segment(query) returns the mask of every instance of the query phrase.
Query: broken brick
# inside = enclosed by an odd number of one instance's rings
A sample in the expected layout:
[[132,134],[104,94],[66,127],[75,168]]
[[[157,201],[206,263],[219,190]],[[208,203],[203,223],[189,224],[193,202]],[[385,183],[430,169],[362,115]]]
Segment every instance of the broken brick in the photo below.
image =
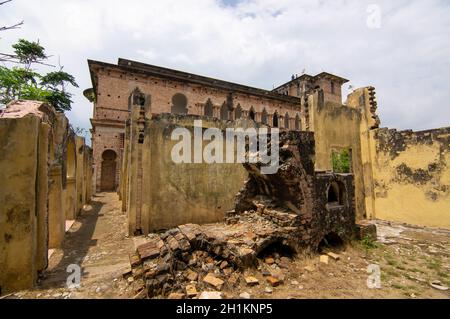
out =
[[224,281],[216,277],[214,274],[210,273],[203,278],[203,282],[210,284],[212,286],[218,290],[222,290],[221,289],[224,283]]

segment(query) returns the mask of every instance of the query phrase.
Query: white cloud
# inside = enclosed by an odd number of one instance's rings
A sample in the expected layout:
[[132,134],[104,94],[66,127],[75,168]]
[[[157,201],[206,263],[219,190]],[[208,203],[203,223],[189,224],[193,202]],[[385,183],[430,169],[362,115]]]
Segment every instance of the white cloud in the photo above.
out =
[[[6,51],[18,38],[39,39],[50,54],[59,55],[67,71],[75,75],[80,85],[70,117],[74,125],[89,127],[89,118],[92,114],[92,106],[82,95],[82,90],[91,85],[86,60],[90,58],[115,63],[118,57],[123,57],[269,89],[290,79],[291,74],[300,72],[305,68],[309,74],[325,70],[351,79],[354,86],[374,85],[377,89],[382,125],[402,129],[423,129],[450,125],[449,91],[450,57],[450,5],[444,0],[416,1],[304,0],[270,0],[232,1],[234,5],[226,5],[227,1],[202,0],[188,1],[92,0],[40,1],[16,0],[0,8],[0,20],[9,23],[24,19],[26,24],[20,30],[3,32],[0,42],[1,51]],[[381,29],[369,29],[366,25],[368,4],[379,4],[382,14]]]

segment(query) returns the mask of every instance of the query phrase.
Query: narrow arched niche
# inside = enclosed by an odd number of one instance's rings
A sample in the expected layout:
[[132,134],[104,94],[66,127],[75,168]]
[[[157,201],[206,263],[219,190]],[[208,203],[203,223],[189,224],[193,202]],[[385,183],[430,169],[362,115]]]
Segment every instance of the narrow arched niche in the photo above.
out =
[[339,207],[345,205],[346,195],[345,187],[343,183],[339,182],[332,182],[329,186],[327,190],[327,208]]
[[268,122],[268,115],[266,110],[264,107],[264,109],[261,116],[261,122],[262,124],[266,124],[267,126]]
[[275,112],[273,116],[272,125],[273,127],[278,128],[279,126],[279,118],[278,113]]
[[205,105],[204,110],[204,116],[212,117],[214,116],[213,107],[212,101],[209,98]]
[[288,113],[286,113],[284,119],[284,127],[287,129],[291,128],[290,127],[290,118]]
[[220,119],[223,120],[229,120],[229,113],[228,108],[226,103],[223,103],[220,110]]
[[301,129],[300,116],[297,114],[295,118],[295,129],[296,131],[300,131]]
[[236,107],[234,114],[235,112],[235,119],[238,120],[236,119],[241,119],[242,115],[242,109],[240,105],[238,105],[237,108]]

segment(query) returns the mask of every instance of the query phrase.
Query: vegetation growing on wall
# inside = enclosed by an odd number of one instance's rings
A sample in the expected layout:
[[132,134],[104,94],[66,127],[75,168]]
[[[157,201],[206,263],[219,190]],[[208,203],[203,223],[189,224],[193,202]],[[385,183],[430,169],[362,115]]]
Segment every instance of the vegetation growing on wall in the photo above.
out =
[[347,149],[345,149],[341,151],[333,151],[332,155],[332,159],[333,171],[336,173],[350,173],[351,171],[351,166],[350,151]]

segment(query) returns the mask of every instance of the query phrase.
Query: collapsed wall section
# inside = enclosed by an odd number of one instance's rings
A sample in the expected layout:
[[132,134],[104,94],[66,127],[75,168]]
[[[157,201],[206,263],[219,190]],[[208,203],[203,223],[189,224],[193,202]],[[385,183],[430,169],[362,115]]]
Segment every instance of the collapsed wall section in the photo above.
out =
[[236,208],[233,213],[238,215],[247,211],[254,211],[272,220],[282,221],[291,216],[297,216],[291,225],[297,227],[299,234],[298,243],[304,248],[315,250],[324,237],[333,232],[344,240],[348,240],[354,235],[355,227],[355,203],[353,174],[339,174],[320,172],[315,172],[314,168],[315,150],[314,134],[309,132],[291,132],[281,132],[279,137],[280,165],[278,172],[272,175],[265,175],[260,173],[260,164],[243,164],[251,176],[236,198]]

